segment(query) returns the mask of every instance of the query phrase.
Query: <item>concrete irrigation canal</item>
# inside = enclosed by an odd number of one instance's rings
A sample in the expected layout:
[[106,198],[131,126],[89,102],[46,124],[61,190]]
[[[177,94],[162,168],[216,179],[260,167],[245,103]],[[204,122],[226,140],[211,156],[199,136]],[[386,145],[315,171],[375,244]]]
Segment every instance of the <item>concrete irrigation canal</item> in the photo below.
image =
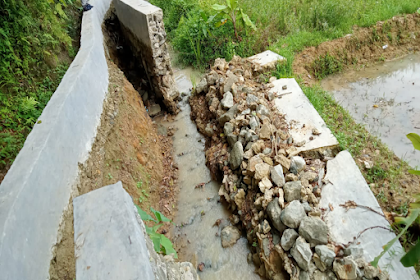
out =
[[[81,49],[0,186],[0,279],[122,279],[241,279],[297,279],[301,280],[354,279],[419,279],[414,269],[402,267],[400,259],[404,251],[398,240],[381,259],[377,268],[369,263],[383,251],[383,245],[395,237],[377,201],[349,152],[339,150],[338,142],[294,79],[261,79],[261,75],[270,71],[284,58],[270,50],[248,58],[234,57],[230,62],[218,58],[208,72],[203,74],[190,69],[177,69],[172,67],[161,9],[141,0],[91,0],[92,9],[83,13]],[[408,132],[395,115],[411,120],[412,126],[419,126],[417,55],[410,69],[385,76],[386,81],[400,80],[412,95],[399,99],[392,90],[378,97],[366,94],[374,88],[389,89],[380,78],[371,83],[351,82],[349,89],[336,90],[335,95],[344,103],[350,91],[366,98],[346,104],[358,120],[367,122],[375,133],[379,133],[399,155],[406,154],[393,136]],[[154,211],[156,219],[166,221],[162,213],[173,221],[155,229],[140,209]],[[168,244],[156,247],[156,239],[172,242],[177,254],[170,253]],[[335,87],[337,78],[333,77],[324,86]],[[378,127],[375,121],[380,118],[385,122]],[[368,111],[359,112],[366,103]],[[417,164],[419,158],[409,157]]]

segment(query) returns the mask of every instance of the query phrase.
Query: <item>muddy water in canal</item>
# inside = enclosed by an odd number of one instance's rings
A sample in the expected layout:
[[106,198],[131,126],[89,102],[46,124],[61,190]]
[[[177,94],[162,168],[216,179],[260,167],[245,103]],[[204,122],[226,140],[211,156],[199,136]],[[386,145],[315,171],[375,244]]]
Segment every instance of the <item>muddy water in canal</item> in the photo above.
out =
[[420,54],[413,54],[400,59],[373,66],[357,71],[349,71],[343,74],[331,76],[321,82],[323,88],[332,93],[337,101],[346,108],[357,122],[364,124],[369,132],[377,136],[393,150],[397,156],[408,162],[413,167],[420,166],[420,152],[415,151],[410,141],[406,138],[406,134],[413,133],[420,134]]
[[[190,69],[180,71],[175,71],[175,78],[179,91],[184,94],[180,105],[180,111],[173,122],[166,122],[162,119],[155,119],[156,122],[167,127],[174,127],[175,131],[173,136],[174,156],[179,168],[179,178],[178,183],[180,190],[178,200],[178,212],[174,220],[175,225],[172,236],[181,261],[190,261],[195,265],[202,264],[203,271],[199,275],[202,280],[222,279],[239,280],[261,279],[258,275],[254,273],[254,266],[246,261],[249,252],[248,243],[245,237],[241,237],[235,245],[229,248],[222,248],[221,244],[220,233],[224,225],[229,225],[229,212],[219,199],[218,191],[220,184],[211,180],[210,172],[205,164],[205,138],[198,132],[195,124],[190,118],[191,109],[188,103],[188,99],[192,85],[190,77],[195,75],[199,81],[198,74]],[[218,219],[222,219],[220,226],[213,226]]]

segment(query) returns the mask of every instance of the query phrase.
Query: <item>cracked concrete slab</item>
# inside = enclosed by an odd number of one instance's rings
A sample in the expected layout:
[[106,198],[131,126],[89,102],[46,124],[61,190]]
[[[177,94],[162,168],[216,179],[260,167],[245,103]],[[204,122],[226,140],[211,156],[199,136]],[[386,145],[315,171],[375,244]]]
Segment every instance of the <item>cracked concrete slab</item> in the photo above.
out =
[[[354,239],[359,233],[368,228],[378,226],[390,228],[389,222],[383,216],[365,208],[358,207],[347,210],[339,205],[351,200],[355,202],[359,205],[367,206],[382,214],[383,213],[375,197],[366,182],[357,165],[348,151],[342,151],[334,159],[327,162],[327,173],[324,179],[330,182],[322,188],[320,207],[324,208],[328,211],[324,216],[330,232],[330,239],[338,243],[346,244]],[[382,247],[395,237],[394,233],[388,230],[381,228],[375,228],[365,231],[357,240],[358,246],[363,249],[365,259],[370,262],[383,251]],[[395,280],[406,279],[404,280],[419,279],[413,268],[406,268],[399,262],[404,252],[399,242],[396,242],[388,253],[383,256],[379,263],[380,268],[389,272],[391,279]],[[331,211],[329,205],[334,209]]]
[[[295,79],[292,78],[288,79],[280,79],[271,83],[275,86],[269,91],[275,93],[275,106],[281,113],[285,115],[285,118],[290,127],[289,132],[293,138],[295,143],[304,141],[305,144],[297,148],[299,152],[304,152],[337,147],[339,143],[311,103],[305,95]],[[315,136],[313,133],[313,129],[317,129],[320,134]]]
[[122,187],[122,182],[107,186],[78,197],[73,200],[74,212],[74,230],[76,265],[76,276],[77,280],[90,279],[155,279],[149,259],[149,255],[144,235],[137,218],[135,207],[130,196]]

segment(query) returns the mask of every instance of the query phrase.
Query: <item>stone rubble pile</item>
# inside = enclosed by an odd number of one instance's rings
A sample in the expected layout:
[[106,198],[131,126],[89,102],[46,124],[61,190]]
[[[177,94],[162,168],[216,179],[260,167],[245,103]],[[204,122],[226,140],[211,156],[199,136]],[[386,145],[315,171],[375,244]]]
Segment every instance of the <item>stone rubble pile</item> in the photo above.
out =
[[[325,170],[325,163],[323,159],[299,157],[296,147],[301,144],[295,142],[288,132],[288,126],[283,117],[273,105],[277,93],[269,92],[273,85],[265,83],[269,77],[261,73],[259,66],[250,61],[236,56],[228,63],[223,59],[217,59],[211,70],[196,87],[194,94],[190,99],[192,110],[191,116],[201,133],[208,137],[206,159],[211,172],[223,181],[218,194],[227,201],[233,213],[232,223],[246,232],[252,251],[247,259],[255,264],[258,274],[269,279],[316,279],[389,279],[387,273],[373,267],[363,259],[363,251],[354,244],[348,246],[333,243],[329,238],[329,230],[323,219],[323,210],[318,207]],[[319,131],[313,131],[313,139],[319,136]],[[271,76],[270,81],[277,79]],[[228,232],[234,231],[229,227]]]

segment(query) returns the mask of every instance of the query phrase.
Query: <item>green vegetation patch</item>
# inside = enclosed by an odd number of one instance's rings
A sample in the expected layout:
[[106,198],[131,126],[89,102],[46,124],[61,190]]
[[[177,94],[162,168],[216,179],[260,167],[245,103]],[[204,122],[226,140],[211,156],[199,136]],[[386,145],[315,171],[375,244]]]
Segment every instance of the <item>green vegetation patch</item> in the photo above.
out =
[[81,10],[80,0],[9,0],[0,2],[0,137],[0,169],[10,166],[21,148],[27,136],[54,92],[77,51]]

